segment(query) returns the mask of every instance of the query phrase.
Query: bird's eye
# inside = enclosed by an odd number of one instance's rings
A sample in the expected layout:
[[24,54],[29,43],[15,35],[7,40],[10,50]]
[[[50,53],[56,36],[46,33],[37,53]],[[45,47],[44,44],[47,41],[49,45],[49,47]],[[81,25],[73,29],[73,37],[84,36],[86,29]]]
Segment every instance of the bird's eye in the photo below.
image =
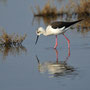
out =
[[40,33],[40,31],[37,31],[37,33]]

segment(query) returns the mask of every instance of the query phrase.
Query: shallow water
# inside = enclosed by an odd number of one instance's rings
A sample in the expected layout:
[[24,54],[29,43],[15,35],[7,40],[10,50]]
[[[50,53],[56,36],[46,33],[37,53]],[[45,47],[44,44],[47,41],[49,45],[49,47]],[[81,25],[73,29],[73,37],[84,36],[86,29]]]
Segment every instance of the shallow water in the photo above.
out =
[[[90,90],[90,84],[89,86],[90,80],[89,81],[90,73],[90,33],[89,31],[84,33],[80,32],[77,32],[77,30],[76,25],[72,26],[75,28],[68,30],[65,35],[70,39],[70,50],[68,50],[67,42],[63,36],[64,35],[58,36],[58,46],[56,50],[54,49],[53,48],[55,41],[55,36],[46,37],[42,36],[40,37],[38,42],[35,46],[36,34],[35,32],[39,26],[46,27],[46,25],[41,17],[40,22],[39,24],[38,19],[34,19],[34,22],[33,19],[33,14],[31,10],[31,6],[35,7],[36,3],[37,4],[41,5],[41,8],[45,3],[46,1],[43,2],[42,0],[37,1],[29,0],[0,0],[0,30],[5,29],[7,33],[17,33],[21,35],[25,33],[27,34],[27,37],[23,43],[23,47],[13,48],[8,49],[6,48],[0,50],[0,90],[12,90],[10,89],[17,90],[26,90],[24,89],[31,90],[57,90],[61,89],[62,90]],[[59,3],[58,0],[54,3],[59,7]],[[65,16],[64,16],[62,20],[66,20],[65,19]],[[57,18],[57,20],[61,20],[60,18]],[[65,3],[67,2],[62,2]],[[74,17],[73,20],[75,19]]]

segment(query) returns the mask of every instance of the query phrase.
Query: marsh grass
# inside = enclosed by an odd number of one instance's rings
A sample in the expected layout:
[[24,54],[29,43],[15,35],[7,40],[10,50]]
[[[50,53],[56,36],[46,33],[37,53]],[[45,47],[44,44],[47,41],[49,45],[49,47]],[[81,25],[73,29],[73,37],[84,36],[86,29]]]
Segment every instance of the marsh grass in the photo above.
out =
[[46,17],[50,16],[50,17],[63,15],[64,14],[76,14],[80,15],[84,16],[82,15],[90,16],[90,0],[79,0],[79,2],[76,2],[72,0],[68,0],[70,1],[66,4],[66,6],[61,7],[58,12],[57,8],[53,3],[53,1],[51,5],[49,1],[48,1],[41,10],[40,8],[37,4],[36,9],[37,13],[36,14],[32,8],[32,11],[35,17],[36,16],[42,17]]
[[83,16],[83,15],[86,16],[90,16],[90,0],[80,0],[80,4],[77,4],[77,6],[76,10],[75,10],[78,15]]
[[52,1],[52,6],[49,1],[48,1],[42,9],[42,11],[38,5],[36,7],[37,13],[35,13],[32,9],[32,11],[34,14],[34,16],[44,17],[48,17],[51,16],[52,17],[60,14],[57,9],[56,6],[55,7]]
[[[78,32],[82,32],[80,33],[84,35],[86,34],[88,34],[86,33],[90,31],[90,17],[85,17],[84,15],[85,20],[80,23],[77,24],[77,28],[76,26]],[[78,19],[82,18],[80,17],[82,16],[78,17]]]
[[39,17],[34,17],[33,22],[32,20],[32,25],[34,25],[34,22],[37,21],[37,24],[40,25],[41,19],[46,26],[52,22],[53,21],[54,21],[59,17],[55,16],[57,17],[53,16],[55,17],[41,17],[43,18]]
[[15,33],[10,35],[8,34],[7,34],[3,29],[2,34],[0,37],[0,46],[8,47],[19,46],[20,46],[25,39],[27,35],[25,34],[22,36],[17,35],[19,34],[15,34]]

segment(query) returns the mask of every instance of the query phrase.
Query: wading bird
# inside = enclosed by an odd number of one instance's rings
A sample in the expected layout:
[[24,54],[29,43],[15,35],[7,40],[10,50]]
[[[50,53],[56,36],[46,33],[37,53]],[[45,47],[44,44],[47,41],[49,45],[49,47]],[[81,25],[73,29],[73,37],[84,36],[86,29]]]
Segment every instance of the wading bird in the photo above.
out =
[[74,24],[79,22],[83,20],[76,20],[78,21],[69,22],[59,21],[53,22],[49,25],[47,27],[45,31],[44,28],[40,27],[39,27],[37,31],[36,30],[37,38],[35,44],[36,44],[40,35],[43,34],[44,36],[55,35],[56,37],[56,43],[54,47],[56,50],[56,48],[58,44],[57,39],[57,35],[61,35],[60,34],[64,35],[64,36],[66,39],[68,43],[68,48],[70,48],[70,41],[64,34],[68,29],[68,28]]

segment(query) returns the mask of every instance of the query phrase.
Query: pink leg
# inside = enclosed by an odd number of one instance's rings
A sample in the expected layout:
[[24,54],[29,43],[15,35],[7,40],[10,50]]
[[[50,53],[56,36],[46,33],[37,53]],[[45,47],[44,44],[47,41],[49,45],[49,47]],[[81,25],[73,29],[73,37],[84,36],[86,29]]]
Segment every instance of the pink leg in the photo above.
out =
[[63,34],[66,39],[68,43],[68,48],[70,48],[70,40]]
[[68,58],[69,60],[70,54],[70,48],[68,48],[68,56],[66,58],[65,62],[67,62]]
[[57,49],[55,49],[56,53],[56,60],[58,64],[58,53]]
[[70,55],[70,48],[68,48],[68,58]]
[[55,50],[58,44],[57,41],[57,34],[56,37],[56,43],[54,47]]

